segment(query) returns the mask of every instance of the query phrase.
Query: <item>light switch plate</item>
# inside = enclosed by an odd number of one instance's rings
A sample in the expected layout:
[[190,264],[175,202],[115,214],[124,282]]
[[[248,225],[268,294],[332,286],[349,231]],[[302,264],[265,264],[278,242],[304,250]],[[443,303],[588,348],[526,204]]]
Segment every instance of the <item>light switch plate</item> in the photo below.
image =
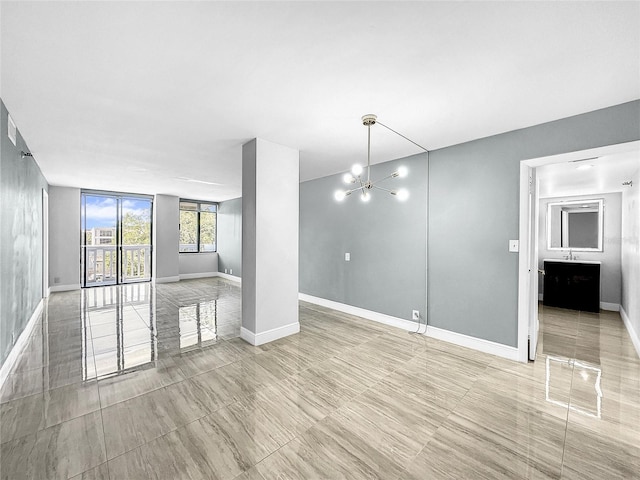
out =
[[509,240],[509,252],[519,252],[519,240]]
[[345,253],[345,261],[350,261],[350,253]]

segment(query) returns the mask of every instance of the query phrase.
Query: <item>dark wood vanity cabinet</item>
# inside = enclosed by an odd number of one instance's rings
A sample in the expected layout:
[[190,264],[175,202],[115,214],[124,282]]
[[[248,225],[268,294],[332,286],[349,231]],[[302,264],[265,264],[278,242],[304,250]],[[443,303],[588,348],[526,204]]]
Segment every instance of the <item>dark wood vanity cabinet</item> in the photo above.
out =
[[599,312],[600,306],[600,264],[592,263],[544,261],[544,305],[584,311]]

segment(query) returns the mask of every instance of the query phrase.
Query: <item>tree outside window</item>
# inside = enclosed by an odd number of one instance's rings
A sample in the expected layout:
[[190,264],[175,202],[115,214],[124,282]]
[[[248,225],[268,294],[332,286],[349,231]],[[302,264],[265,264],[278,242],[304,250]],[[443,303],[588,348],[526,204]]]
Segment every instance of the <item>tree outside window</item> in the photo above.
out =
[[183,253],[210,252],[216,252],[216,219],[217,205],[210,203],[194,201],[180,200],[180,241],[179,252]]

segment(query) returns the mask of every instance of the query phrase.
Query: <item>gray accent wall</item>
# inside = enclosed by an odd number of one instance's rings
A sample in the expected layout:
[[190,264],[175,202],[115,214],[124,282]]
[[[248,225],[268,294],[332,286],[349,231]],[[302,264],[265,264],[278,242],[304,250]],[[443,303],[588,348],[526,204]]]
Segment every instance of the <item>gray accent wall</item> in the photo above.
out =
[[8,124],[8,110],[0,100],[0,290],[0,365],[4,362],[42,298],[42,248],[42,189],[48,191],[48,184],[34,158],[21,158],[21,151],[30,151],[18,130],[15,147],[7,136]]
[[[544,269],[544,259],[562,259],[569,251],[547,250],[547,205],[552,202],[584,200],[604,199],[603,224],[603,252],[593,252],[573,251],[579,260],[596,261],[601,261],[601,296],[600,301],[615,304],[620,304],[622,287],[621,282],[621,192],[613,193],[566,197],[545,198],[539,200],[538,233],[538,268]],[[539,275],[539,294],[543,294],[544,282],[544,277]]]
[[[356,192],[339,203],[332,197],[336,189],[345,189],[341,174],[300,183],[300,292],[311,295],[409,320],[413,309],[420,311],[423,317],[426,310],[426,249],[427,153],[402,159],[372,166],[371,179],[386,177],[402,165],[408,168],[408,177],[387,180],[379,185],[388,188],[406,188],[410,193],[408,200],[402,202],[386,192],[374,190],[368,203],[363,203]],[[351,261],[345,261],[345,253],[350,253]]]
[[223,273],[231,271],[234,276],[242,277],[242,198],[238,198],[219,203],[217,217],[217,238],[218,260],[218,271]]
[[430,154],[429,231],[428,257],[429,273],[429,323],[437,327],[515,347],[517,342],[518,254],[508,253],[508,240],[519,238],[519,165],[521,160],[640,140],[640,100],[623,104],[434,151]]
[[[368,205],[363,205],[358,198],[348,198],[341,204],[332,199],[333,192],[341,186],[341,175],[336,175],[302,183],[300,193],[300,292],[406,319],[410,318],[412,308],[423,312],[428,302],[428,323],[432,326],[514,347],[517,343],[518,253],[508,252],[508,241],[519,237],[519,161],[557,154],[640,140],[640,100],[559,120],[436,150],[430,153],[427,184],[426,154],[373,166],[374,178],[400,164],[410,161],[411,172],[406,180],[411,193],[410,201],[403,205],[376,194]],[[345,252],[351,252],[351,262],[344,262]],[[428,217],[428,247],[426,248],[426,221]],[[424,276],[428,267],[428,293]]]

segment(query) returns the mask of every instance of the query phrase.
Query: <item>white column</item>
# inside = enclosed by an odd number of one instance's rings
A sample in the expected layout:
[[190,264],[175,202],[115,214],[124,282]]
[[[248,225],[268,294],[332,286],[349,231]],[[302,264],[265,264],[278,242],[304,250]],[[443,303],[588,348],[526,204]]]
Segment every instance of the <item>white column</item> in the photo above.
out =
[[242,182],[242,319],[241,338],[254,345],[260,345],[299,332],[298,309],[299,165],[299,154],[297,150],[260,139],[255,139],[243,145]]

